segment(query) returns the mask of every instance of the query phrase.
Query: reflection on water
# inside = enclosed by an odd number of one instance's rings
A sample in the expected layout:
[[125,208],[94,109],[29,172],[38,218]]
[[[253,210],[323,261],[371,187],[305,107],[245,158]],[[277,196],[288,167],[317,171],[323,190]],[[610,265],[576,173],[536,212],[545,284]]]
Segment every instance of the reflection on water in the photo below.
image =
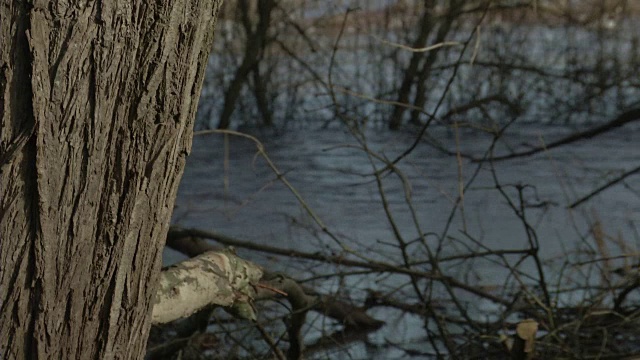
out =
[[[178,196],[174,221],[184,226],[204,228],[255,241],[310,251],[317,250],[303,232],[297,234],[291,227],[292,218],[305,224],[310,221],[290,191],[276,179],[273,173],[258,155],[254,144],[243,138],[229,136],[228,172],[224,170],[223,135],[208,135],[195,138]],[[606,228],[632,241],[635,235],[629,224],[637,222],[640,206],[640,198],[631,189],[638,189],[639,179],[631,177],[625,184],[611,188],[572,213],[564,207],[616,176],[617,172],[637,166],[639,150],[628,134],[621,130],[592,141],[585,141],[538,156],[496,163],[496,173],[503,184],[526,184],[534,187],[526,193],[529,202],[541,204],[539,208],[529,209],[528,214],[535,223],[545,254],[556,255],[577,239],[571,221],[582,221],[580,214],[597,215]],[[313,131],[293,130],[281,135],[261,137],[271,158],[312,208],[333,231],[344,236],[344,241],[368,246],[377,241],[392,241],[393,235],[383,210],[376,184],[371,180],[372,166],[364,152],[348,145],[358,145],[351,135],[337,130]],[[455,158],[443,155],[424,143],[399,165],[411,185],[411,196],[424,232],[442,233],[458,192],[458,165]],[[485,245],[497,248],[512,248],[526,245],[521,224],[498,194],[490,189],[493,185],[488,165],[484,165],[477,179],[466,193],[464,203],[467,230],[471,235],[481,236]],[[391,175],[384,178],[385,193],[396,221],[407,239],[418,235],[410,217],[401,180]],[[407,133],[372,132],[367,135],[369,148],[393,159],[410,144],[413,138]],[[562,136],[567,131],[557,128],[527,128],[510,136],[511,144],[549,142]],[[480,154],[486,150],[490,139],[461,135],[461,150],[465,153]],[[468,181],[478,165],[463,160],[463,180]],[[449,235],[458,237],[463,225],[459,213]],[[442,139],[454,148],[453,140],[443,134]]]
[[[632,132],[621,129],[603,136],[532,157],[496,163],[496,173],[502,185],[513,184],[531,185],[524,192],[526,202],[533,207],[527,209],[527,217],[537,233],[545,259],[550,259],[570,252],[583,242],[580,237],[589,233],[589,223],[599,220],[608,234],[625,240],[630,249],[638,249],[638,222],[640,218],[640,176],[628,178],[625,182],[606,191],[572,212],[566,210],[566,206],[626,170],[636,166],[640,155]],[[336,245],[321,234],[316,236],[308,229],[312,221],[292,194],[276,177],[257,154],[255,145],[246,139],[230,136],[228,140],[228,159],[224,154],[224,135],[196,136],[180,188],[173,221],[183,226],[211,230],[259,243],[293,248],[310,252],[336,250]],[[399,252],[388,244],[395,244],[393,231],[383,209],[377,185],[371,176],[373,169],[370,161],[351,135],[337,130],[312,131],[292,130],[280,135],[257,135],[265,145],[268,154],[313,210],[346,245],[371,257],[393,261],[399,259]],[[491,249],[515,249],[527,247],[527,241],[522,224],[496,190],[487,164],[482,165],[477,177],[464,195],[464,218],[458,210],[450,227],[447,223],[459,190],[459,165],[454,157],[446,156],[426,144],[420,144],[399,166],[411,187],[410,195],[422,232],[436,234],[430,237],[436,246],[439,238],[443,239],[443,252],[448,254],[479,248],[474,240]],[[406,192],[398,175],[387,175],[382,182],[394,221],[406,240],[419,236],[406,203]],[[394,158],[414,140],[410,133],[371,132],[367,134],[368,147],[387,158]],[[510,144],[550,142],[567,134],[567,129],[556,127],[525,127],[507,134]],[[484,266],[475,281],[488,285],[502,285],[505,274],[501,268],[469,260],[444,269],[455,276],[474,266]],[[377,333],[374,337],[406,342],[419,335],[422,324],[417,319],[418,324],[403,321],[404,333],[396,328]],[[480,154],[486,150],[491,139],[464,132],[460,134],[460,147],[463,153]],[[368,288],[385,287],[374,279],[350,277],[345,282],[354,296]],[[253,254],[241,253],[267,266],[304,277],[300,270],[285,262],[270,262]],[[479,166],[463,159],[461,164],[463,181],[467,182]],[[455,140],[445,132],[434,136],[451,149],[455,149]],[[322,284],[327,291],[345,284]],[[167,253],[165,262],[177,261],[176,255]],[[388,311],[377,315],[386,319],[395,316]],[[622,250],[613,246],[609,249],[614,254]],[[513,198],[516,192],[507,190]],[[496,153],[507,151],[500,147]]]

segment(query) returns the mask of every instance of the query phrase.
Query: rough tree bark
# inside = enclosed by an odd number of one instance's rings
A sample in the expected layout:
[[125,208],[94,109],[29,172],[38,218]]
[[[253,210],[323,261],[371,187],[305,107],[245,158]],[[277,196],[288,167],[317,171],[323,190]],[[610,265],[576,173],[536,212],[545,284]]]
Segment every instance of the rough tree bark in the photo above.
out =
[[0,357],[14,359],[121,359],[142,358],[150,325],[151,301],[155,293],[163,246],[179,180],[191,145],[192,126],[220,0],[122,1],[2,1],[0,12],[0,230]]

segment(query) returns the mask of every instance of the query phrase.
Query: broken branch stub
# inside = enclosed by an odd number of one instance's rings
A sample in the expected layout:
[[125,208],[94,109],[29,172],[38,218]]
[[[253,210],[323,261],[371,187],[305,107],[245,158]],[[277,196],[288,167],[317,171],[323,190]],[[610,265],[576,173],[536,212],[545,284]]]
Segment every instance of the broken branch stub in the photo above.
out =
[[[183,261],[162,271],[160,276],[159,283],[152,315],[152,324],[160,324],[165,323],[186,317],[207,306],[214,305],[226,307],[239,307],[242,303],[249,306],[255,295],[254,285],[262,278],[263,271],[256,265],[240,258],[228,251],[220,252],[207,252],[193,258]],[[255,313],[245,315],[249,319],[255,319]]]

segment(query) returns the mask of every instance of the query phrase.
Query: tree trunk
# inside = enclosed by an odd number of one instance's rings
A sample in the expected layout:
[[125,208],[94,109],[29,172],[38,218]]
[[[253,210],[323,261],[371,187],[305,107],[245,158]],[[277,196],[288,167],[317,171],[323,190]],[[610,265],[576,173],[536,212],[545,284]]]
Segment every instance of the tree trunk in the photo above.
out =
[[[423,112],[415,110],[416,108],[423,109],[427,99],[427,92],[429,84],[427,84],[437,60],[440,51],[447,51],[439,48],[430,51],[426,57],[421,69],[417,75],[416,84],[416,89],[413,102],[414,110],[411,111],[411,118],[410,122],[415,125],[421,125],[420,121],[420,117]],[[443,20],[439,22],[434,42],[436,44],[445,42],[447,37],[451,31],[455,21],[460,15],[465,1],[454,0],[449,2],[449,7],[446,15]]]
[[103,1],[72,3],[57,1],[3,1],[0,10],[0,167],[0,357],[14,359],[126,359],[143,357],[150,324],[151,302],[156,290],[162,250],[179,180],[191,145],[192,127],[205,66],[212,45],[213,27],[221,0],[125,1]]
[[[409,104],[410,93],[415,83],[415,79],[419,71],[419,66],[425,55],[424,52],[414,52],[411,57],[409,64],[404,72],[402,82],[398,91],[397,102],[401,104]],[[412,45],[415,48],[424,48],[433,28],[434,16],[435,2],[431,0],[425,0],[423,13],[420,22],[419,33]],[[401,106],[395,105],[389,120],[389,129],[396,130],[400,128],[405,110],[407,106]]]
[[[274,0],[259,0],[257,7],[258,17],[258,21],[254,30],[253,20],[249,12],[251,8],[249,0],[240,0],[238,9],[245,32],[248,39],[246,41],[243,59],[226,91],[223,107],[217,129],[227,129],[231,124],[231,118],[241,94],[243,87],[247,81],[249,75],[257,70],[260,77],[258,64],[262,61],[267,43],[267,35],[271,20],[271,15],[277,4]],[[257,97],[259,108],[263,109],[260,104],[261,98]]]

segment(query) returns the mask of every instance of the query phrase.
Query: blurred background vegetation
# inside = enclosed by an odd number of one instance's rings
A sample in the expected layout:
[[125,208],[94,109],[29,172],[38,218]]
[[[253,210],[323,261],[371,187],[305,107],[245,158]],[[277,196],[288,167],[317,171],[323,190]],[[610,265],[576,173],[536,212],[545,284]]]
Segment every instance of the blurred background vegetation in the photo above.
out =
[[640,3],[627,0],[477,0],[473,1],[365,0],[322,1],[318,0],[237,0],[225,2],[217,28],[216,48],[210,63],[199,114],[199,127],[204,128],[226,128],[246,125],[275,127],[332,126],[347,119],[361,125],[395,130],[432,121],[445,126],[454,122],[482,130],[496,129],[516,113],[518,122],[582,125],[606,120],[639,104],[637,70],[640,65],[638,41],[640,31],[637,19]]
[[[417,358],[506,359],[546,358],[621,359],[640,353],[640,255],[638,138],[640,113],[640,0],[226,0],[216,27],[215,50],[210,59],[197,115],[196,136],[177,202],[171,238],[200,238],[239,248],[242,256],[279,273],[269,278],[291,280],[306,300],[297,303],[289,296],[258,303],[260,319],[254,324],[238,321],[217,310],[203,333],[181,325],[160,335],[151,351],[157,354],[175,343],[168,357],[186,359],[272,358],[365,359]],[[171,241],[167,245],[190,256],[195,255]]]

